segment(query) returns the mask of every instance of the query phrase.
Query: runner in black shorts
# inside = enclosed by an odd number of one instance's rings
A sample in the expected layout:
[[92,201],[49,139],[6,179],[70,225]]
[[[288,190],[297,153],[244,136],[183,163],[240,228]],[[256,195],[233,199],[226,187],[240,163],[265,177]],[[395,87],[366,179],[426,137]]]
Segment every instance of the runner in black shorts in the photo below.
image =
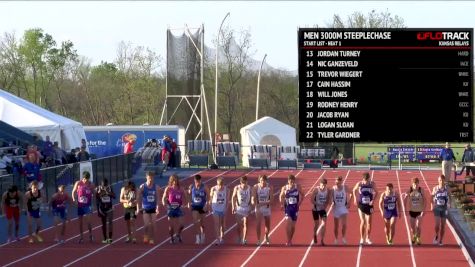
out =
[[372,244],[369,237],[371,230],[371,225],[373,209],[373,202],[377,195],[376,186],[374,182],[370,180],[370,174],[366,172],[363,175],[363,179],[354,186],[353,190],[354,200],[354,204],[358,206],[358,211],[360,219],[360,234],[361,238],[359,243],[361,246],[364,242],[369,245]]
[[131,242],[136,243],[135,230],[136,232],[135,222],[137,215],[137,198],[135,184],[129,180],[126,185],[121,189],[120,197],[120,201],[124,207],[124,219],[126,223],[127,230],[128,236],[125,242],[127,243]]

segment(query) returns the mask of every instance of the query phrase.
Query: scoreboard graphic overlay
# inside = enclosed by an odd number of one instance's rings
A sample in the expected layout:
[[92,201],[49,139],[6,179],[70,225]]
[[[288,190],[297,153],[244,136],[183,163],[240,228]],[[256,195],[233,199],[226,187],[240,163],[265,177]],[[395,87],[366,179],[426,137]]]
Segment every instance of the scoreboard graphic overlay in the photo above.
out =
[[298,32],[299,62],[299,96],[300,142],[438,142],[442,141],[461,142],[473,142],[473,29],[338,29],[300,28]]

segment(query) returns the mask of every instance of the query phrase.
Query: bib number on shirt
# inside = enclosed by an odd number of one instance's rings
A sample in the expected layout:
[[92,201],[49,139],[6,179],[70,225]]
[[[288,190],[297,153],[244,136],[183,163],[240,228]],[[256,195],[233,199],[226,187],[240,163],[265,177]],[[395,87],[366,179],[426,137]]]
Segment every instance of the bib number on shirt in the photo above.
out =
[[147,201],[150,202],[154,202],[155,200],[155,196],[153,195],[147,195]]
[[288,204],[293,205],[293,204],[297,204],[297,202],[298,202],[296,197],[289,197],[288,202]]
[[370,202],[370,198],[366,196],[364,197],[362,197],[362,204],[369,204]]
[[79,203],[86,204],[88,199],[87,198],[86,196],[80,196],[78,200]]
[[436,204],[437,202],[437,205],[441,206],[445,205],[445,200],[443,199],[437,199]]
[[111,200],[110,196],[103,196],[101,199],[103,203],[110,203],[111,201]]
[[388,210],[394,210],[395,208],[395,204],[393,203],[389,203],[387,207]]
[[202,199],[201,197],[194,197],[193,200],[194,203],[201,203]]
[[218,198],[217,201],[218,204],[224,204],[225,203],[225,199],[223,198]]
[[269,202],[268,197],[266,196],[259,196],[259,202],[261,203],[265,203]]
[[176,202],[172,202],[170,205],[171,208],[173,209],[177,209],[180,205],[180,204]]

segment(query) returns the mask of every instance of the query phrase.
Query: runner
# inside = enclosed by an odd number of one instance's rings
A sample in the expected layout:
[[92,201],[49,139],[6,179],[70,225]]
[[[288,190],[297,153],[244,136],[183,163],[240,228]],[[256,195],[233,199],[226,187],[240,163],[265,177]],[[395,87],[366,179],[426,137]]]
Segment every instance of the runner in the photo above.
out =
[[426,203],[422,187],[419,186],[419,179],[416,177],[412,179],[412,186],[408,191],[405,198],[405,204],[409,212],[410,218],[410,224],[412,236],[412,241],[411,239],[412,244],[421,245],[421,229],[422,219],[424,215],[424,212],[426,208]]
[[400,199],[397,192],[393,188],[393,184],[389,182],[386,186],[386,190],[381,194],[379,202],[379,206],[381,214],[385,224],[385,230],[386,240],[388,245],[392,245],[395,232],[396,217],[401,218],[402,208]]
[[210,193],[210,198],[212,211],[213,215],[217,241],[216,241],[215,245],[223,244],[224,242],[223,235],[224,237],[225,223],[225,213],[229,205],[230,201],[229,202],[230,196],[230,190],[224,185],[224,181],[223,177],[217,177],[217,184],[211,188]]
[[351,200],[353,196],[347,185],[343,185],[343,179],[340,175],[335,181],[335,184],[332,189],[333,202],[334,206],[333,208],[334,226],[335,244],[338,244],[338,234],[340,222],[341,222],[342,242],[345,246],[347,243],[346,237],[347,219],[347,215],[349,211]]
[[247,183],[247,176],[242,176],[240,179],[240,184],[234,187],[232,198],[232,212],[235,216],[237,224],[237,232],[238,236],[237,243],[243,245],[247,245],[246,235],[247,237],[247,219],[250,213],[251,205],[251,187]]
[[271,209],[273,202],[273,188],[268,182],[268,177],[265,175],[260,175],[258,180],[258,184],[254,185],[253,188],[251,203],[255,206],[256,220],[257,246],[261,245],[261,224],[262,218],[264,218],[265,230],[265,242],[268,246],[270,244],[269,233],[270,229],[271,213]]
[[159,205],[158,201],[160,193],[160,189],[154,182],[154,173],[150,171],[146,173],[146,182],[140,185],[138,195],[137,207],[137,211],[143,213],[144,227],[144,233],[143,242],[152,245],[154,244],[155,230],[155,225],[154,221],[159,213]]
[[373,204],[374,200],[377,196],[377,192],[375,183],[370,180],[370,174],[366,172],[363,175],[362,181],[358,182],[353,188],[354,204],[358,206],[358,212],[360,219],[360,236],[361,236],[359,244],[362,245],[364,242],[369,245],[372,244],[370,238],[372,217],[373,211]]
[[[332,197],[331,195],[331,191],[327,189],[327,180],[322,177],[319,187],[316,187],[313,192],[310,200],[313,206],[312,213],[314,221],[313,237],[315,246],[318,242],[318,233],[322,234],[321,235],[321,245],[325,247],[324,239],[326,227],[327,213],[327,209],[331,202]],[[319,219],[321,219],[320,225],[319,223]]]
[[170,225],[169,224],[170,243],[182,242],[181,233],[184,230],[183,217],[184,214],[181,208],[186,197],[185,192],[180,185],[178,176],[175,174],[169,177],[168,185],[165,189],[162,199],[162,203],[164,207],[167,207],[167,214]]
[[204,221],[204,217],[208,210],[208,204],[209,188],[201,182],[201,175],[194,175],[194,183],[189,187],[188,191],[188,195],[190,199],[189,204],[190,206],[194,224],[196,229],[196,240],[195,244],[205,244]]
[[124,209],[124,219],[126,223],[127,233],[128,235],[125,241],[127,243],[136,243],[136,230],[135,221],[137,217],[137,197],[135,183],[129,180],[126,185],[121,188],[120,197],[120,201],[123,205]]
[[287,240],[286,246],[292,246],[292,239],[295,232],[295,225],[297,220],[299,208],[303,200],[304,196],[300,185],[296,184],[295,179],[297,178],[293,175],[288,175],[288,184],[282,187],[279,198],[281,203],[281,207],[285,213],[285,218],[287,221],[287,226],[286,230]]
[[96,188],[96,203],[97,207],[98,215],[101,218],[102,226],[103,239],[102,244],[112,244],[113,224],[113,205],[112,200],[116,198],[115,194],[109,184],[108,179],[104,178],[100,186]]
[[[51,197],[49,205],[51,208],[52,214],[54,218],[55,237],[54,241],[60,243],[65,243],[65,235],[67,215],[67,208],[71,206],[71,200],[65,192],[65,185],[58,185],[58,191]],[[58,226],[61,222],[61,227]]]
[[443,240],[445,232],[446,223],[446,219],[448,215],[448,209],[450,204],[448,191],[445,182],[445,177],[443,174],[438,177],[438,185],[433,188],[432,192],[432,196],[433,200],[431,203],[431,210],[433,211],[435,218],[435,236],[433,242],[434,245],[439,244],[439,246],[443,246]]
[[74,184],[72,192],[72,198],[73,202],[77,202],[78,212],[77,211],[78,216],[79,224],[80,237],[78,243],[83,243],[83,221],[85,220],[87,224],[89,232],[89,238],[90,242],[93,242],[92,225],[90,219],[92,212],[92,200],[94,189],[94,185],[90,181],[90,174],[88,171],[84,171],[82,175],[82,179]]
[[[2,212],[6,217],[8,221],[7,231],[8,235],[7,243],[14,241],[12,240],[20,241],[19,236],[19,230],[20,208],[22,205],[23,198],[22,193],[18,191],[18,187],[16,185],[12,185],[2,196],[2,203],[0,207],[3,208]],[[15,238],[12,232],[13,224],[15,224]]]
[[[41,228],[40,207],[43,200],[42,194],[39,190],[37,181],[33,181],[31,184],[31,188],[26,192],[24,198],[25,198],[24,202],[27,206],[27,210],[28,232],[30,237],[29,239],[29,243],[34,243],[34,237],[39,242],[43,242],[42,237],[38,234]],[[32,225],[34,221],[36,228],[35,232],[32,231]]]

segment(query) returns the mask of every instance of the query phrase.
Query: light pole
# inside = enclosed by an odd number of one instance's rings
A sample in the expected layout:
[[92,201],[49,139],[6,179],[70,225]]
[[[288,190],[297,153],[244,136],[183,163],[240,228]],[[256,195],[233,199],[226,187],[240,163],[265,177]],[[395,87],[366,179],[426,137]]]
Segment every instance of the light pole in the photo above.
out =
[[258,73],[257,88],[256,106],[256,122],[258,119],[259,103],[259,99],[260,83],[260,79],[262,67],[264,63],[267,56],[267,54],[266,53],[261,63],[260,68]]
[[[217,125],[218,115],[217,116],[218,98],[218,62],[219,42],[219,38],[223,24],[227,17],[230,16],[230,12],[228,12],[222,21],[218,31],[217,38],[216,48],[215,65],[215,102],[214,109],[215,107],[214,114],[214,142],[216,146]],[[216,153],[214,153],[213,157],[216,164]]]

